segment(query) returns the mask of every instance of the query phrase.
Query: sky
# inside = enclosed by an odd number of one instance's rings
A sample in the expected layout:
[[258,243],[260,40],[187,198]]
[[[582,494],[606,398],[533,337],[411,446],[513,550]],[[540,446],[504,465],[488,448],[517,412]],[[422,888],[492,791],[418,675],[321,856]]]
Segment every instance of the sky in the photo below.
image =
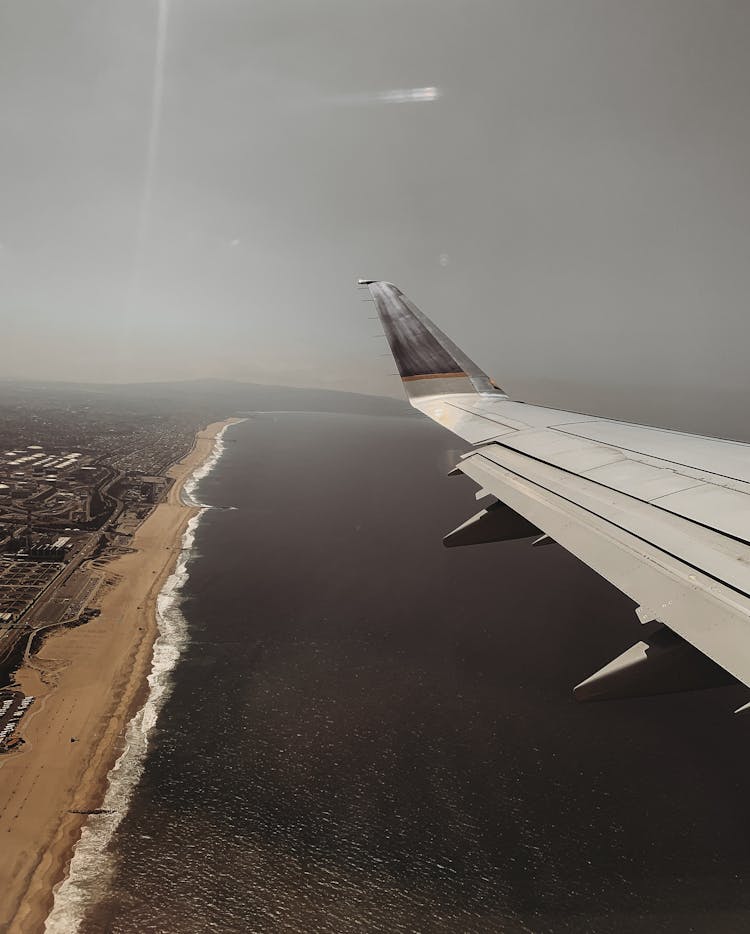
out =
[[750,340],[750,5],[740,2],[677,0],[366,0],[0,0],[0,375],[6,378],[130,381],[215,377],[400,395],[401,389],[372,310],[354,284],[359,276],[392,280],[515,397],[716,433],[743,434]]

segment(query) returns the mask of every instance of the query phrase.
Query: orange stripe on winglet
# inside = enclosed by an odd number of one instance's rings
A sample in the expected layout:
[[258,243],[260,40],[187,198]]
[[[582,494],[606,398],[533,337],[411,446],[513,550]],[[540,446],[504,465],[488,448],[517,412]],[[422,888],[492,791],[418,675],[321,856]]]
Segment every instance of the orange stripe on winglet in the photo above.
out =
[[425,379],[465,378],[468,378],[466,372],[451,372],[447,373],[436,373],[405,376],[401,377],[403,382],[420,380]]

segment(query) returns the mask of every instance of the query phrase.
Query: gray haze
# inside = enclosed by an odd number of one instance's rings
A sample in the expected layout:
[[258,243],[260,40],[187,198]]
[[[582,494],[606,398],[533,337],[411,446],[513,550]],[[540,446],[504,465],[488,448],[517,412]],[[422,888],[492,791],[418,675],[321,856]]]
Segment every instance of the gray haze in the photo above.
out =
[[360,275],[394,280],[501,383],[519,397],[721,434],[745,435],[750,279],[750,6],[744,2],[464,0],[174,0],[161,4],[162,44],[158,40],[158,0],[0,0],[0,323],[2,376],[112,381],[220,377],[397,394],[402,391],[353,280]]

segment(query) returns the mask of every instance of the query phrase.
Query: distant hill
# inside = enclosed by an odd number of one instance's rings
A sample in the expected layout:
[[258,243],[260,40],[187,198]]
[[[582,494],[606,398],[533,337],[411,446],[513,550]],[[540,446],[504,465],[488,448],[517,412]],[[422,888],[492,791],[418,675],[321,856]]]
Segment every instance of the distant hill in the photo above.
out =
[[235,412],[259,411],[303,411],[395,416],[410,415],[413,411],[407,402],[391,398],[333,390],[282,387],[211,379],[194,381],[108,384],[0,381],[0,405],[28,405],[59,407],[88,405],[107,406],[120,410],[127,409],[137,412],[188,412],[206,417],[224,417]]

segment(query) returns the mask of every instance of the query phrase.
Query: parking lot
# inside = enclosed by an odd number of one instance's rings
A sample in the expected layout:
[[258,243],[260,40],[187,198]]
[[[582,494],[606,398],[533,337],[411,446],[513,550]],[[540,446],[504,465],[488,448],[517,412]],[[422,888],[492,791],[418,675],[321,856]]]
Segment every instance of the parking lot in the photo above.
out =
[[56,562],[41,562],[17,559],[0,559],[0,614],[12,614],[11,625],[24,612],[29,608],[60,570],[62,565]]

